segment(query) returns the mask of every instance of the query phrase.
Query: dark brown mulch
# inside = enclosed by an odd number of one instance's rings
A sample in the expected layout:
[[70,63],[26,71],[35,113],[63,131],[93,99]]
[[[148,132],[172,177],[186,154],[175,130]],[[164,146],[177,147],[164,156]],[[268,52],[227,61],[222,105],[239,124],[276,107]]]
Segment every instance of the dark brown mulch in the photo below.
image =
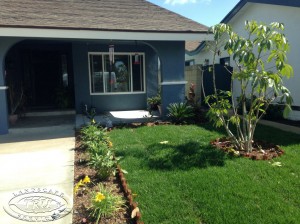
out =
[[[120,183],[119,179],[114,176],[110,177],[108,180],[102,181],[97,178],[95,170],[91,169],[86,163],[87,159],[87,155],[82,147],[81,148],[80,138],[77,132],[76,135],[75,157],[74,168],[74,183],[77,183],[86,176],[86,175],[90,177],[91,181],[87,186],[90,190],[96,190],[96,183],[100,182],[106,186],[113,188],[113,193],[118,194],[124,197],[124,193],[120,187]],[[87,208],[90,206],[90,197],[88,192],[83,190],[84,191],[79,191],[77,195],[74,195],[73,208],[73,224],[96,224],[94,220],[89,216],[89,212]],[[129,209],[125,208],[119,212],[111,218],[102,218],[98,223],[105,224],[116,224],[133,223],[130,217],[130,213]]]
[[252,152],[248,153],[244,151],[234,149],[239,153],[235,154],[233,150],[231,150],[235,148],[234,147],[230,141],[226,138],[222,138],[211,141],[211,144],[217,148],[223,150],[227,153],[233,156],[244,157],[249,158],[255,160],[270,160],[277,157],[282,155],[285,152],[277,145],[276,145],[262,141],[256,140],[252,143],[253,148]]

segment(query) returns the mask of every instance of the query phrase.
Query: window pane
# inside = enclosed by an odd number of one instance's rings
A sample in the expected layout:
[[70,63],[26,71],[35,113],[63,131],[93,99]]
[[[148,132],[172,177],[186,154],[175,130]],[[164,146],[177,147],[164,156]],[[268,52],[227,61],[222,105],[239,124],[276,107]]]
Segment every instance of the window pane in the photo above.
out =
[[90,55],[90,67],[91,83],[91,87],[92,93],[103,93],[104,91],[103,86],[103,82],[102,63],[102,56],[100,55]]
[[[130,61],[130,57],[127,55],[116,55],[114,56],[115,62],[110,68],[109,56],[105,54],[105,69],[104,67],[105,75],[105,83],[106,81],[105,88],[106,92],[130,92],[131,90],[131,80]],[[111,69],[111,72],[108,71]]]
[[133,55],[132,58],[132,73],[133,91],[135,92],[144,91],[144,82],[143,65],[143,55]]

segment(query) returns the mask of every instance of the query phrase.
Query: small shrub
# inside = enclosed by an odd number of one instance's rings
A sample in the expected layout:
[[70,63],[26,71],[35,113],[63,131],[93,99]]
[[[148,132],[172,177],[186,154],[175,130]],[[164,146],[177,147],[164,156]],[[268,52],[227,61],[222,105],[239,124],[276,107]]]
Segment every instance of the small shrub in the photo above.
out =
[[91,206],[89,207],[90,213],[91,216],[96,219],[96,223],[99,223],[100,218],[103,217],[110,217],[114,215],[117,212],[125,208],[125,202],[121,196],[112,194],[113,189],[109,188],[108,186],[104,187],[101,183],[97,185],[97,191],[93,191],[92,190],[90,199],[91,201]]
[[103,128],[95,125],[89,125],[81,129],[81,136],[83,144],[87,147],[90,142],[108,142],[108,139],[106,129]]
[[89,141],[88,143],[87,141],[86,147],[87,145],[87,150],[90,156],[91,155],[97,154],[99,155],[103,155],[107,153],[108,149],[108,144],[107,146],[106,142],[100,141]]
[[147,102],[149,106],[149,110],[158,110],[158,105],[162,104],[161,103],[161,98],[160,94],[158,94],[155,96],[147,98]]
[[111,150],[107,150],[105,154],[90,154],[90,161],[88,162],[88,166],[89,165],[96,170],[98,175],[100,179],[106,179],[111,175],[115,173],[117,165],[119,158],[115,157],[114,156]]
[[194,108],[186,103],[171,103],[167,108],[169,112],[167,115],[172,121],[173,122],[177,124],[180,123],[185,123],[189,121],[195,116],[194,112]]

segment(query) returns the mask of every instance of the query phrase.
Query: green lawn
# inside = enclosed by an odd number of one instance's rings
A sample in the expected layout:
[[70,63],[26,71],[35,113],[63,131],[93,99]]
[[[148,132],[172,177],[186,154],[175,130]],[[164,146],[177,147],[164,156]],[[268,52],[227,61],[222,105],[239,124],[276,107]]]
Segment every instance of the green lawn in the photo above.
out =
[[[165,223],[178,224],[196,223],[229,224],[260,223],[264,224],[287,223],[300,223],[300,136],[267,127],[258,127],[256,138],[269,141],[282,146],[287,154],[273,161],[254,161],[243,158],[230,159],[208,146],[210,140],[222,135],[222,133],[215,131],[208,125],[200,126],[163,126],[116,129],[111,132],[110,136],[118,155],[123,155],[121,166],[129,172],[126,176],[130,188],[138,195],[136,199],[139,203],[143,219],[146,224],[161,224]],[[278,161],[282,162],[282,167],[273,167],[270,162]],[[163,141],[168,141],[167,145],[159,143]]]

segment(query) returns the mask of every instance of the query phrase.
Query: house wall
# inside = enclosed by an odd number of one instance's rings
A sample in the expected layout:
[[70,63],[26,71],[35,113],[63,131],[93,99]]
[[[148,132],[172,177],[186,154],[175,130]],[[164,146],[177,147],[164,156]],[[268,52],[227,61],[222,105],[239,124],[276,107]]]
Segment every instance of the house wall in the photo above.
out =
[[[159,88],[161,88],[162,102],[162,106],[163,112],[167,112],[166,107],[171,103],[184,101],[184,90],[185,86],[184,71],[184,41],[147,41],[140,45],[115,43],[115,52],[145,52],[146,92],[144,93],[105,95],[90,95],[89,85],[88,52],[108,52],[108,44],[101,44],[78,42],[74,42],[72,46],[73,53],[75,96],[75,107],[77,113],[82,113],[83,107],[85,105],[96,107],[98,113],[111,110],[128,110],[147,109],[147,97],[153,96],[158,93]],[[161,70],[161,86],[158,85],[158,56],[160,60]]]
[[158,88],[158,62],[156,53],[149,46],[143,45],[144,46],[116,43],[114,45],[114,49],[115,53],[120,52],[145,52],[146,87],[146,93],[122,94],[90,95],[88,52],[108,52],[108,44],[102,44],[79,42],[74,42],[72,47],[73,53],[73,57],[75,100],[75,108],[77,113],[82,113],[85,104],[89,107],[96,107],[97,112],[100,113],[105,111],[118,110],[128,110],[147,109],[147,104],[146,99],[148,95],[153,95],[157,94]]
[[[195,60],[195,64],[198,65],[204,65],[205,63],[205,59],[209,59],[209,62],[211,65],[212,61],[212,54],[205,46],[204,49],[201,50],[200,53],[194,54],[193,53],[187,54],[186,52],[185,57],[185,59],[186,61],[191,60]],[[219,63],[219,58],[218,56],[216,62]]]
[[168,105],[171,103],[183,102],[185,97],[185,86],[186,84],[184,71],[185,63],[185,41],[150,41],[146,43],[148,43],[154,48],[158,55],[161,63],[161,87],[162,107],[162,111],[163,115],[166,115]]

